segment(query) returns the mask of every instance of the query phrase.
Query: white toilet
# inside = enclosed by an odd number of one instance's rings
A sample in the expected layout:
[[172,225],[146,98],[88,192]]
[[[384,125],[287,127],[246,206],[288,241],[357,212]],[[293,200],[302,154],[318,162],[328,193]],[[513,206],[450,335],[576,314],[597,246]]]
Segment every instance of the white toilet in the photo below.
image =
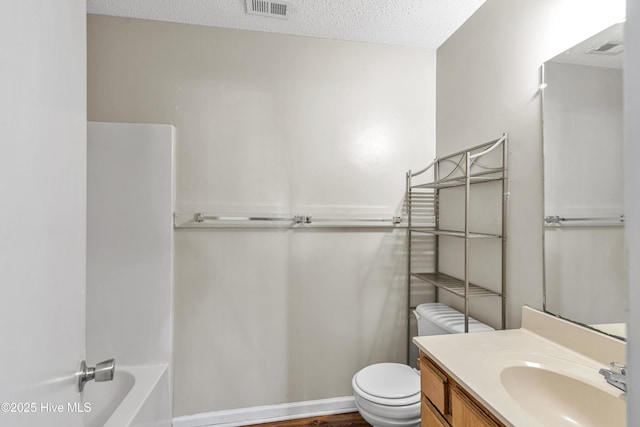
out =
[[[419,372],[406,365],[397,363],[380,363],[365,367],[354,375],[352,379],[352,385],[356,406],[364,419],[375,427],[416,427],[420,425],[420,381]],[[464,315],[457,311],[441,303],[430,303],[417,306],[414,312],[418,322],[418,335],[437,335],[464,332]],[[474,319],[469,318],[469,332],[490,331],[495,329]]]

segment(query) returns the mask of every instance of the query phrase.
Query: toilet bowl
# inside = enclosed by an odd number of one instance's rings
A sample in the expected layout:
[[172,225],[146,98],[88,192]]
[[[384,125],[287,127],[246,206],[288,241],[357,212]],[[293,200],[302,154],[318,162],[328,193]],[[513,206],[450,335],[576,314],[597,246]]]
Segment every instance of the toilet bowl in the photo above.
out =
[[[362,417],[375,427],[415,427],[420,426],[420,381],[419,373],[407,365],[396,363],[380,363],[364,367],[352,377],[352,385],[355,404]],[[418,335],[437,335],[464,332],[464,315],[457,311],[441,303],[429,303],[417,306],[414,313],[418,322]],[[490,331],[495,329],[469,317],[469,332]]]
[[365,367],[353,376],[352,383],[355,402],[360,413],[365,420],[376,427],[416,427],[420,425],[420,381],[419,374],[407,365],[395,363],[380,363]]

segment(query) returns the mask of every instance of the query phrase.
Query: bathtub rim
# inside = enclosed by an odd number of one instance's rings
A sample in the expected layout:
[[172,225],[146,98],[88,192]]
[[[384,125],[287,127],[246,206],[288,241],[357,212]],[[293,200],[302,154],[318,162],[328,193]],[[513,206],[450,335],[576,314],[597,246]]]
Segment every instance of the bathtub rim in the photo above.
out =
[[155,364],[153,365],[140,365],[116,366],[115,378],[117,378],[118,372],[126,372],[132,375],[134,379],[133,387],[129,391],[123,398],[121,402],[107,420],[103,427],[117,427],[128,426],[133,422],[147,400],[158,385],[162,377],[168,369],[168,364]]

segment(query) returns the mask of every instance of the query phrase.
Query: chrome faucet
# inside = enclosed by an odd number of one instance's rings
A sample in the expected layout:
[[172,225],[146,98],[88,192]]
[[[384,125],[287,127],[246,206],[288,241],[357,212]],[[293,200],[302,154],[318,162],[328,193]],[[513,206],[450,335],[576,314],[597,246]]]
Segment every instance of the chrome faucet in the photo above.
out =
[[616,362],[610,362],[611,369],[605,369],[603,368],[599,370],[599,374],[603,375],[606,381],[610,384],[626,393],[627,388],[626,365]]
[[82,392],[85,384],[89,381],[94,380],[97,382],[109,381],[113,380],[115,368],[115,359],[110,359],[99,363],[94,367],[87,367],[85,360],[81,362],[80,370],[78,374],[78,388],[79,392]]

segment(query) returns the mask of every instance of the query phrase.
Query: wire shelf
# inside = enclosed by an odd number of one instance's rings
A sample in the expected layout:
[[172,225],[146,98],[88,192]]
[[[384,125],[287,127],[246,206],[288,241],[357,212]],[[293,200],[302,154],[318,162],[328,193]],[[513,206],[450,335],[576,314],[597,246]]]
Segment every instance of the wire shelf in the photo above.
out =
[[[461,280],[442,273],[411,273],[411,275],[427,282],[439,288],[447,291],[459,296],[464,297],[465,295],[465,282]],[[468,297],[474,297],[501,296],[501,294],[477,285],[470,283]]]

